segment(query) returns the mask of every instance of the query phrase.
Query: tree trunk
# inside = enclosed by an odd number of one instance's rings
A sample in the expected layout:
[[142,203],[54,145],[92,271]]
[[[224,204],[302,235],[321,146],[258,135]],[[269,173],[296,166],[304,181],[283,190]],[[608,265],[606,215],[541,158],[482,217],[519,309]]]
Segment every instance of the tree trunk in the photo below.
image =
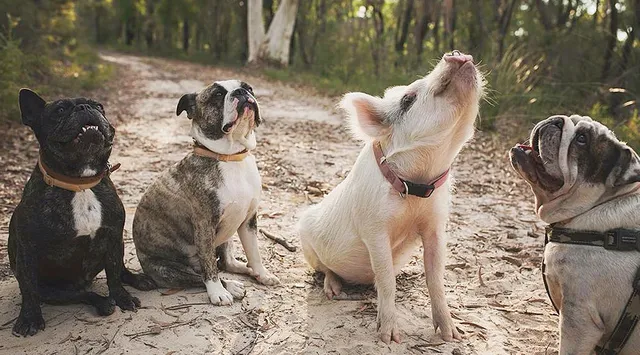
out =
[[616,7],[617,0],[609,0],[610,14],[610,23],[609,36],[604,58],[604,63],[602,71],[601,80],[604,83],[608,78],[611,70],[613,53],[614,53],[617,40],[618,20],[618,15]]
[[405,8],[404,13],[399,22],[397,26],[401,29],[399,35],[396,39],[395,47],[395,51],[399,54],[403,53],[408,36],[408,31],[410,23],[412,18],[412,14],[414,9],[414,0],[408,0]]
[[444,0],[443,5],[443,12],[445,35],[446,40],[448,40],[449,44],[449,49],[453,51],[455,44],[454,38],[455,22],[455,7],[454,0]]
[[134,20],[134,18],[130,16],[126,19],[125,24],[125,43],[127,46],[131,46],[135,37]]
[[248,15],[249,63],[258,63],[262,61],[274,62],[286,67],[289,63],[289,58],[290,44],[295,23],[299,0],[282,0],[278,8],[266,34],[264,32],[264,22],[262,18],[262,0],[249,0],[248,5]]
[[497,59],[500,63],[504,54],[504,43],[508,30],[512,17],[514,9],[519,0],[511,0],[511,2],[506,6],[508,6],[503,12],[500,17],[499,29],[498,36],[498,57]]
[[145,36],[145,41],[148,49],[153,47],[153,39],[155,28],[154,11],[155,5],[154,0],[146,0],[146,17]]
[[187,54],[189,49],[190,35],[190,28],[189,23],[188,16],[185,16],[183,24],[183,49]]
[[416,57],[417,63],[421,63],[422,55],[424,47],[424,40],[426,36],[428,29],[429,22],[433,19],[433,15],[431,12],[431,8],[428,0],[421,0],[418,6],[418,15],[416,20],[414,34]]
[[249,63],[253,63],[259,61],[260,52],[260,48],[265,39],[264,23],[262,13],[263,5],[262,0],[248,0],[247,15],[248,46],[249,51],[248,60]]

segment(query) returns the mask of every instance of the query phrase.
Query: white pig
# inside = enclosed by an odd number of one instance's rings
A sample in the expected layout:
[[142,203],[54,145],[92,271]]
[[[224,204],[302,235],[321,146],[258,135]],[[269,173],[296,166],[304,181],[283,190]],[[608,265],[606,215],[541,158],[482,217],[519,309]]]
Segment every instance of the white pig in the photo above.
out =
[[[427,287],[431,298],[433,323],[436,331],[440,327],[443,340],[461,339],[452,320],[445,297],[444,280],[446,242],[447,238],[445,228],[449,213],[451,181],[447,173],[459,151],[474,134],[474,124],[483,92],[484,80],[474,64],[471,56],[454,51],[445,55],[432,72],[408,85],[388,88],[382,98],[362,93],[347,93],[340,104],[348,113],[354,135],[366,143],[348,176],[318,204],[311,207],[301,215],[298,229],[306,260],[315,269],[325,274],[324,291],[330,299],[341,292],[343,282],[359,284],[376,284],[378,299],[377,324],[381,339],[386,343],[393,341],[400,342],[395,303],[396,283],[395,278],[420,242],[424,248],[424,262]],[[374,155],[374,148],[377,143],[381,149],[378,160]],[[428,192],[430,182],[439,187]]]

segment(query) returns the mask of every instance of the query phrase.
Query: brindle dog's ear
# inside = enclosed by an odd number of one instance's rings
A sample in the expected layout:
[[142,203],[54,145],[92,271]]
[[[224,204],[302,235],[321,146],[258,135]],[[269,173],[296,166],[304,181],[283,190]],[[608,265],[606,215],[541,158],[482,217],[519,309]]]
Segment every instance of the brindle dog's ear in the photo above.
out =
[[46,104],[46,101],[39,96],[38,94],[31,90],[26,88],[24,88],[19,91],[19,103],[21,114],[22,119],[22,123],[28,126],[33,128],[33,124],[40,118]]
[[623,150],[617,165],[616,169],[614,170],[615,178],[614,186],[621,186],[637,182],[640,182],[640,159],[636,153],[631,149],[626,146]]
[[176,111],[176,115],[179,116],[183,111],[187,111],[187,117],[192,120],[195,109],[196,105],[196,96],[195,92],[190,94],[186,94],[181,97],[177,106]]

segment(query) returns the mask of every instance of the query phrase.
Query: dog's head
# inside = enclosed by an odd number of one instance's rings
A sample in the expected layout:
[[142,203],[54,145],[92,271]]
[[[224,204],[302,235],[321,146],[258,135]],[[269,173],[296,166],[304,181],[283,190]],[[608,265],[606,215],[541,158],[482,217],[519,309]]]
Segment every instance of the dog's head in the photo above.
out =
[[104,107],[99,102],[85,98],[65,98],[48,103],[37,94],[29,89],[21,89],[19,93],[19,102],[23,124],[32,128],[40,145],[41,155],[48,165],[59,173],[75,176],[92,176],[104,170],[107,164],[112,148],[115,131],[105,116]]
[[255,138],[251,139],[253,131],[262,121],[258,103],[254,95],[252,87],[247,83],[237,80],[216,81],[198,93],[183,94],[177,106],[176,114],[180,115],[183,111],[187,112],[188,118],[193,120],[192,127],[192,134],[196,140],[218,141],[222,139],[239,142],[249,150],[255,148]]
[[418,146],[441,144],[451,140],[454,135],[465,141],[473,135],[473,123],[478,113],[479,101],[482,95],[484,80],[474,64],[471,56],[456,51],[446,54],[428,75],[406,86],[390,87],[381,98],[362,93],[347,93],[340,104],[349,114],[356,137],[365,140],[374,139],[381,140],[392,139],[396,150],[408,150]]
[[637,154],[625,144],[619,141],[607,127],[585,116],[574,115],[570,117],[559,115],[548,118],[538,123],[531,132],[529,145],[518,145],[510,150],[510,157],[513,168],[529,183],[536,197],[536,211],[541,219],[548,223],[553,223],[574,217],[587,211],[597,205],[633,188],[635,183],[640,182],[640,160]]

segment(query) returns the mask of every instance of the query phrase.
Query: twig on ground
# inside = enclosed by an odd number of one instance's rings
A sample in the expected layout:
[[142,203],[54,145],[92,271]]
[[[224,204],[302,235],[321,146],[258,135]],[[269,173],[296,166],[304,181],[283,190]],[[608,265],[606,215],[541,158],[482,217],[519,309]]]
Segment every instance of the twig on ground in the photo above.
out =
[[169,325],[165,326],[153,326],[149,329],[145,331],[129,334],[125,334],[125,336],[131,337],[132,340],[145,335],[155,335],[159,334],[164,330],[186,325],[191,325],[195,321],[203,315],[200,315],[190,320],[183,322],[175,322]]
[[258,230],[266,237],[281,245],[291,252],[295,252],[297,251],[297,247],[296,246],[292,246],[288,241],[281,237],[268,232],[261,228],[261,229]]
[[480,286],[485,287],[486,287],[486,283],[485,285],[482,278],[482,266],[480,265],[478,269],[478,277],[480,285]]
[[101,354],[108,350],[112,344],[115,338],[124,324],[124,323],[120,325],[114,333],[113,335],[104,348],[98,351],[96,354]]
[[8,325],[12,323],[18,319],[17,315],[16,317],[15,317],[4,323],[0,326],[0,329],[2,329]]
[[201,305],[210,305],[210,303],[206,302],[198,302],[194,303],[189,303],[177,305],[166,307],[163,308],[166,310],[170,310],[168,311],[183,309],[183,308],[187,308],[192,306]]

